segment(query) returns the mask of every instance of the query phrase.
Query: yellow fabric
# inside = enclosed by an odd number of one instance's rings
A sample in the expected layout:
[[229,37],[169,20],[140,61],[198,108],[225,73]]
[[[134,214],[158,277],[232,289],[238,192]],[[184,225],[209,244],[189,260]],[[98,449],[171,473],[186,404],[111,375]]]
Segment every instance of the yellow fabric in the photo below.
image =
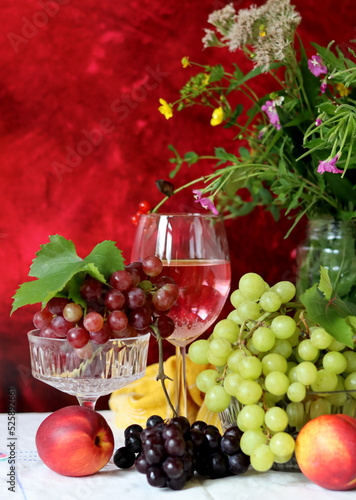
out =
[[[133,383],[112,393],[109,402],[109,408],[115,412],[115,420],[117,427],[124,429],[129,425],[136,423],[144,426],[148,417],[152,415],[159,415],[164,419],[168,419],[172,417],[172,412],[166,400],[160,381],[156,380],[158,369],[158,363],[148,366],[144,377]],[[206,407],[204,403],[204,395],[197,387],[195,381],[199,372],[210,367],[207,365],[197,365],[191,362],[187,356],[186,363],[187,394],[188,419],[192,423],[196,420],[202,420],[209,424],[215,425],[220,429],[218,414],[210,412]],[[174,405],[174,396],[175,388],[174,379],[175,375],[176,357],[172,356],[165,361],[164,366],[165,374],[172,379],[172,381],[166,380],[166,386],[170,399]]]

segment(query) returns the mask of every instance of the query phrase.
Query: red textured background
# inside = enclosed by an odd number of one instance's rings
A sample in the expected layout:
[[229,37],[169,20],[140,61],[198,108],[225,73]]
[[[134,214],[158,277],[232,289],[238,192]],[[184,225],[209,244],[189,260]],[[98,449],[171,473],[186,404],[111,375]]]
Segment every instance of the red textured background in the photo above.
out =
[[[209,126],[210,112],[206,109],[189,109],[167,121],[157,111],[159,96],[173,102],[190,70],[182,70],[180,60],[188,54],[192,60],[213,64],[220,62],[228,66],[235,61],[245,61],[241,55],[219,50],[202,50],[201,40],[208,15],[213,10],[225,6],[222,1],[182,0],[120,2],[111,0],[105,2],[69,0],[39,2],[34,0],[2,0],[2,14],[0,56],[0,159],[1,181],[0,258],[1,265],[0,381],[1,387],[0,411],[6,412],[9,386],[17,387],[17,411],[52,411],[76,400],[31,378],[26,333],[32,326],[31,318],[36,307],[23,308],[9,318],[11,298],[19,284],[26,280],[31,262],[40,245],[47,242],[50,234],[58,233],[75,241],[79,255],[85,256],[102,239],[114,239],[128,261],[135,229],[129,220],[141,199],[148,199],[154,206],[162,197],[153,184],[156,179],[168,177],[170,153],[166,147],[171,143],[181,152],[194,150],[209,153],[215,145],[235,151],[238,144],[231,141],[232,135],[223,129]],[[233,288],[243,272],[256,271],[271,283],[295,276],[293,251],[305,232],[301,225],[288,240],[282,240],[289,222],[274,223],[269,214],[255,213],[227,224],[233,267]],[[303,19],[300,31],[304,39],[326,44],[332,39],[344,44],[356,36],[355,0],[323,0],[295,0]],[[90,152],[84,149],[85,131],[91,131],[109,121],[110,127]],[[194,207],[191,196],[185,195],[170,201],[165,208],[183,211]],[[69,148],[78,149],[83,155],[59,174],[53,163],[65,165]],[[179,185],[210,168],[206,165],[185,170],[176,181]],[[248,7],[252,2],[242,0],[234,2],[236,9]],[[107,408],[107,398],[101,398],[98,408]],[[153,347],[149,362],[158,360]],[[52,15],[43,16],[43,11],[52,6]]]

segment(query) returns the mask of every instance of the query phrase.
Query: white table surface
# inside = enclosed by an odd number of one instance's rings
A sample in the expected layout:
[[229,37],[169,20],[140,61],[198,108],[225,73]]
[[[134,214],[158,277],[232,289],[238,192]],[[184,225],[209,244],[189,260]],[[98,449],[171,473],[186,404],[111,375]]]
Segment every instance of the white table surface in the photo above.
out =
[[[10,471],[10,466],[6,458],[1,453],[9,453],[7,447],[8,439],[8,414],[0,414],[0,495],[0,500],[83,500],[170,500],[174,499],[205,500],[302,500],[356,500],[356,491],[336,492],[323,489],[312,483],[300,473],[273,472],[260,473],[250,470],[244,475],[214,480],[202,479],[197,476],[186,484],[183,490],[177,491],[152,487],[148,484],[145,476],[139,473],[135,469],[121,470],[110,464],[94,475],[80,478],[73,478],[59,475],[47,468],[38,457],[35,445],[36,430],[49,413],[17,413],[16,418],[16,478],[15,493],[8,491],[7,476]],[[106,418],[114,433],[115,439],[115,449],[123,445],[123,432],[114,425],[114,414],[110,411],[99,412]]]

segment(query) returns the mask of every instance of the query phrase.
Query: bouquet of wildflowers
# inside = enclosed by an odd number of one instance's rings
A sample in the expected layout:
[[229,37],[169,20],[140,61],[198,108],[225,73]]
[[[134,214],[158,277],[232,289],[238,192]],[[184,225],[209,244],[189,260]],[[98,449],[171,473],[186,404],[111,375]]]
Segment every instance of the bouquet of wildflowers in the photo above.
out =
[[[159,187],[168,196],[181,189],[200,183],[199,189],[193,190],[197,200],[205,207],[221,213],[227,218],[248,214],[257,206],[264,206],[278,220],[280,210],[294,219],[290,232],[304,214],[309,218],[331,217],[337,220],[356,220],[356,55],[350,47],[344,51],[330,43],[326,48],[313,43],[309,57],[296,30],[302,19],[288,0],[268,0],[266,4],[236,11],[232,4],[212,13],[207,20],[214,29],[207,29],[203,41],[204,47],[227,47],[231,52],[242,51],[251,62],[251,70],[244,73],[235,62],[230,72],[219,64],[212,67],[191,62],[187,56],[182,59],[183,67],[196,66],[200,71],[190,78],[181,90],[179,99],[171,104],[161,98],[159,110],[168,120],[176,112],[197,104],[211,108],[209,115],[211,126],[236,127],[236,140],[245,141],[238,149],[217,147],[209,157],[190,151],[182,155],[172,146],[174,170],[169,174],[172,179],[184,164],[190,166],[202,160],[214,161],[214,168],[211,174],[197,177],[194,181],[175,190],[170,182],[160,183]],[[258,96],[249,83],[254,79],[268,79],[274,90],[266,95]],[[248,107],[240,103],[243,94]]]

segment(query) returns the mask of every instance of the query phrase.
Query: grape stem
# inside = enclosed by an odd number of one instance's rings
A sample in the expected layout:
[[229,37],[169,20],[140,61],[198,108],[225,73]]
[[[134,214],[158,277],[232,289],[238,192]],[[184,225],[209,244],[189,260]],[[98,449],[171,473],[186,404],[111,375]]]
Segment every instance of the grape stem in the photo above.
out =
[[155,332],[155,336],[157,340],[158,344],[159,356],[159,369],[156,378],[157,381],[160,380],[167,402],[173,413],[173,417],[177,417],[178,415],[171,401],[165,385],[165,380],[167,379],[171,381],[173,380],[165,374],[164,369],[163,345],[163,339],[160,334],[157,328],[153,327]]

